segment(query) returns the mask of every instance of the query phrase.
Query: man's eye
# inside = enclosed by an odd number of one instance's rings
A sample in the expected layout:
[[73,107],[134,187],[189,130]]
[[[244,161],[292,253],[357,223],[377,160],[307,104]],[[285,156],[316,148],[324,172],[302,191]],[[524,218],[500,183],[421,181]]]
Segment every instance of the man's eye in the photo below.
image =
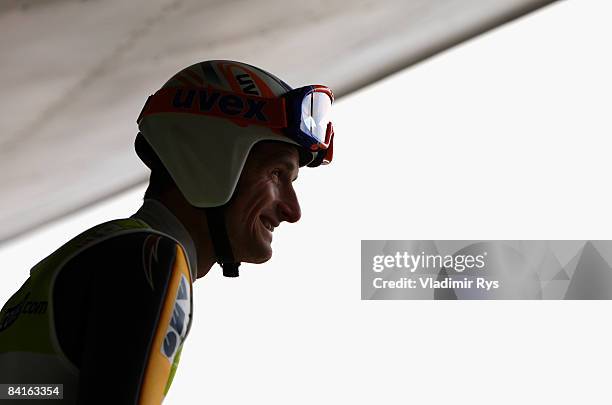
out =
[[281,173],[280,169],[275,169],[272,171],[272,175],[278,178],[280,178],[281,174]]

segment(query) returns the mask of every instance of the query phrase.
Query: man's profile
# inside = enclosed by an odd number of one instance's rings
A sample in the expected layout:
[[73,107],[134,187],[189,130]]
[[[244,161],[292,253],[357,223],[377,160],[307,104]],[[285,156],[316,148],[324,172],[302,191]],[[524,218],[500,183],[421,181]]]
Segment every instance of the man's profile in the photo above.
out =
[[80,234],[33,267],[27,280],[0,311],[0,383],[62,383],[65,404],[113,403],[122,404],[160,404],[169,389],[192,318],[192,284],[219,262],[226,277],[237,277],[240,262],[263,263],[271,258],[273,230],[283,222],[298,222],[302,212],[293,185],[301,166],[315,167],[331,161],[334,135],[329,116],[334,94],[326,86],[314,85],[294,89],[268,72],[240,62],[216,60],[198,63],[180,71],[148,99],[138,118],[139,131],[135,143],[136,152],[152,172],[142,207],[131,217],[100,224]]

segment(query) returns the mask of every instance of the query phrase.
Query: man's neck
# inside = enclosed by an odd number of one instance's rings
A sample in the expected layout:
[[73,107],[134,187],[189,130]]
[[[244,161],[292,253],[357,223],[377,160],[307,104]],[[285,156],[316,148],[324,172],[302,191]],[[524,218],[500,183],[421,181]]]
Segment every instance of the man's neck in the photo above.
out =
[[197,278],[201,278],[207,274],[215,263],[214,249],[210,238],[206,216],[204,211],[189,204],[178,190],[163,195],[159,200],[180,222],[186,230],[193,241],[197,255]]

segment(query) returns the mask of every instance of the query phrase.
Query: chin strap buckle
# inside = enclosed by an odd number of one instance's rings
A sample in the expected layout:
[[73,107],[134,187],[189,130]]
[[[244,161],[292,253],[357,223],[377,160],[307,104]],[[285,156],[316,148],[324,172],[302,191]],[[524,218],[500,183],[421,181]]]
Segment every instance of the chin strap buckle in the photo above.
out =
[[219,207],[215,207],[205,208],[208,224],[209,232],[214,251],[217,261],[223,269],[223,275],[226,277],[238,277],[239,275],[238,267],[240,266],[240,262],[236,262],[232,251],[225,222],[225,209],[224,205]]
[[224,277],[238,277],[239,275],[239,271],[238,269],[240,265],[240,263],[219,263],[222,268]]

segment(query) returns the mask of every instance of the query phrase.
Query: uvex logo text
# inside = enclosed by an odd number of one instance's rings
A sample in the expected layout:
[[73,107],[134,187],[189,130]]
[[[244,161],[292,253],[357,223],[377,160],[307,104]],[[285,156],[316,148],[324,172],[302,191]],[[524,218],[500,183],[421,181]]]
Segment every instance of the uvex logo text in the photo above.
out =
[[266,98],[237,93],[226,92],[209,87],[210,88],[165,88],[160,90],[148,99],[139,117],[138,122],[150,115],[161,113],[188,113],[198,115],[210,115],[229,119],[239,124],[250,125],[261,125],[273,128],[284,128],[286,124],[285,106],[283,98]]
[[178,288],[171,318],[162,345],[161,352],[169,361],[172,365],[175,356],[187,334],[187,330],[191,314],[191,310],[190,291],[188,286],[188,282],[185,276],[181,274],[181,279]]
[[263,110],[267,103],[267,100],[249,98],[231,94],[227,94],[223,95],[219,92],[206,89],[184,91],[183,89],[177,89],[172,102],[173,107],[180,108],[192,108],[194,102],[197,98],[200,111],[211,111],[216,107],[224,114],[232,116],[240,116],[245,119],[255,119],[266,123],[268,120]]

